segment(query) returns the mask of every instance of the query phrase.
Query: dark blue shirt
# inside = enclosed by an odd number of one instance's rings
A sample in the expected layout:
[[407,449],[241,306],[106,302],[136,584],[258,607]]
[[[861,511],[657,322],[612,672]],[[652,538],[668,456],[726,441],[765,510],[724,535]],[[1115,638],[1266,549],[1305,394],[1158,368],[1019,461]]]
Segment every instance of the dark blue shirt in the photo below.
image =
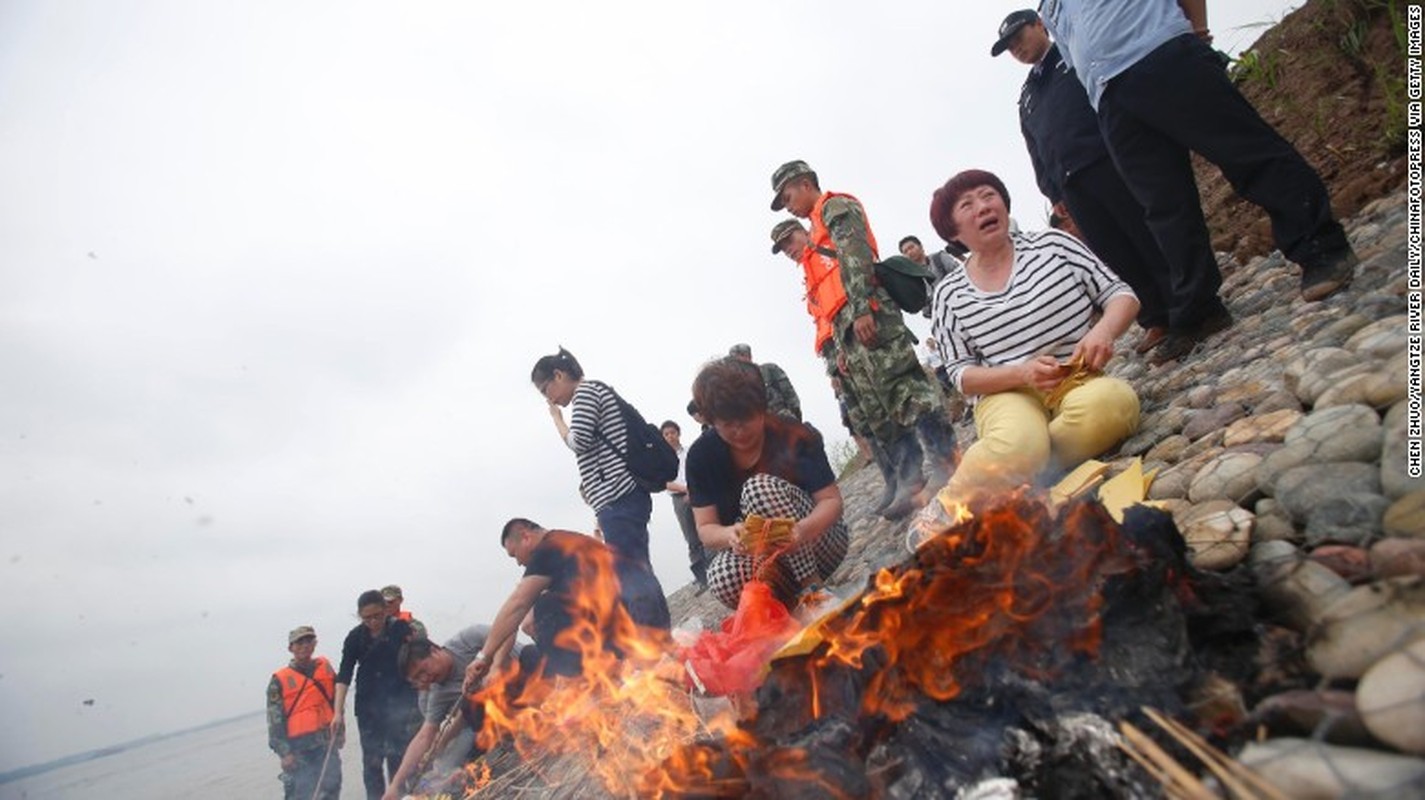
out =
[[1023,86],[1019,102],[1020,125],[1041,192],[1055,204],[1063,199],[1064,186],[1075,172],[1109,157],[1094,111],[1082,86],[1074,72],[1063,59],[1055,43],[1031,70]]
[[349,632],[343,643],[341,661],[336,678],[337,683],[350,685],[355,672],[355,691],[354,710],[358,718],[388,719],[393,715],[410,714],[416,708],[417,692],[396,667],[397,654],[401,645],[411,633],[411,626],[405,621],[389,616],[381,634],[373,635],[365,625],[358,625]]

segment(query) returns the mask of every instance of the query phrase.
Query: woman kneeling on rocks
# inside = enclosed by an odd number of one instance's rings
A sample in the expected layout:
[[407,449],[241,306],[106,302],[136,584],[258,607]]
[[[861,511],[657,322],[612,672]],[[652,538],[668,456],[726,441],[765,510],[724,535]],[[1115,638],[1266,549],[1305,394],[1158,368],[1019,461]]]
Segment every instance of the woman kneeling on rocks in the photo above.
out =
[[974,399],[978,441],[965,452],[961,465],[939,497],[957,501],[976,491],[1012,488],[1028,482],[1052,460],[1065,470],[1116,445],[1137,429],[1140,403],[1129,383],[1099,373],[1113,354],[1113,343],[1133,321],[1140,306],[1132,291],[1078,240],[1056,229],[1026,234],[1009,232],[1009,196],[1001,180],[989,171],[969,170],[957,174],[933,194],[930,214],[935,230],[948,242],[959,242],[973,252],[964,269],[945,278],[933,292],[932,332],[940,343],[948,377],[963,394]]
[[[828,579],[846,556],[850,535],[842,519],[842,497],[819,434],[807,425],[767,413],[763,379],[755,366],[729,357],[704,365],[693,385],[694,402],[710,426],[691,447],[687,455],[686,474],[690,500],[701,541],[714,554],[708,568],[708,585],[714,596],[726,606],[736,608],[744,585],[755,576],[765,580],[789,608],[801,588]],[[744,522],[752,515],[765,519],[795,520],[784,539],[760,547]]]

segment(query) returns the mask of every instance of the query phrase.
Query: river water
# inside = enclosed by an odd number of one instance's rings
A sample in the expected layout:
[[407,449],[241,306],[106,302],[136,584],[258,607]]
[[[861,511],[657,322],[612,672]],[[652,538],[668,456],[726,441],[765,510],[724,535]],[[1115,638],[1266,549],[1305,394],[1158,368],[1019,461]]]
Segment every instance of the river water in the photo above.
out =
[[[170,798],[204,798],[208,800],[281,800],[282,794],[277,756],[267,747],[265,716],[256,714],[195,732],[139,746],[133,749],[0,785],[0,800],[39,800],[81,798],[88,800],[166,800]],[[359,771],[360,747],[353,734],[341,752],[343,771],[342,797],[364,798]]]

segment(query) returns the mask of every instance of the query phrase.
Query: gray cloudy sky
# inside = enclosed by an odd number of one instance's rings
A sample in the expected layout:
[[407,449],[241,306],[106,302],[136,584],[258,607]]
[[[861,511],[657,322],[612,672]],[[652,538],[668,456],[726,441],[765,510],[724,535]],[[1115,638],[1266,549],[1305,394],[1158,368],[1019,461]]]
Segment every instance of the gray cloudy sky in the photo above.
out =
[[[0,661],[0,770],[258,708],[269,673],[286,659],[284,631],[311,622],[334,659],[361,590],[396,581],[437,638],[491,617],[520,572],[497,547],[498,526],[511,515],[588,531],[593,517],[577,498],[577,472],[527,377],[534,360],[562,343],[654,420],[682,415],[697,366],[738,340],[789,370],[811,421],[840,436],[833,400],[814,358],[797,269],[768,251],[770,171],[788,158],[809,159],[827,187],[858,194],[886,251],[907,232],[929,241],[928,196],[950,173],[975,165],[1005,177],[1021,224],[1042,227],[1045,204],[1034,189],[1013,106],[1025,68],[987,54],[1000,18],[1023,3],[447,3],[8,0],[0,6],[0,573],[17,607]],[[1293,5],[1289,0],[1237,0],[1211,4],[1219,45],[1239,50]],[[663,497],[655,497],[654,565],[669,592],[688,581],[681,539]]]

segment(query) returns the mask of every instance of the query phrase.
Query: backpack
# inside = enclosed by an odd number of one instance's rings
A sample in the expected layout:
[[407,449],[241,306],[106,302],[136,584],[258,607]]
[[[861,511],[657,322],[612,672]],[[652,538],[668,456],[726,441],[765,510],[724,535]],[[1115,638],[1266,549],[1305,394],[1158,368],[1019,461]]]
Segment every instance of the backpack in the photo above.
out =
[[628,450],[621,451],[600,431],[596,430],[595,435],[624,462],[638,487],[649,494],[666,490],[666,484],[678,477],[679,459],[676,453],[663,437],[658,428],[645,421],[641,414],[612,388],[606,384],[598,383],[612,394],[626,429]]
[[878,283],[892,298],[903,311],[916,313],[926,306],[929,298],[929,288],[934,277],[925,267],[903,256],[890,257],[874,264],[875,275]]
[[[901,310],[916,313],[926,306],[929,299],[929,283],[934,277],[929,270],[906,257],[898,255],[873,264],[875,283],[886,291]],[[840,259],[835,249],[817,246],[816,251],[829,257]]]

